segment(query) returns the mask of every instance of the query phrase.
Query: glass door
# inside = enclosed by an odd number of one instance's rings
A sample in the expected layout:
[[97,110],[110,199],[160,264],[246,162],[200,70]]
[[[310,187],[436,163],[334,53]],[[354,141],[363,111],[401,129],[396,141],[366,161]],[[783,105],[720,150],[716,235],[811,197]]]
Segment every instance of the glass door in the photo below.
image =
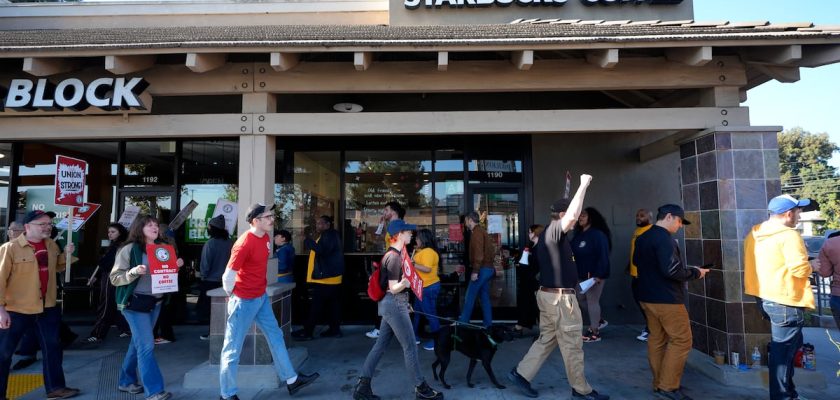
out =
[[[486,229],[495,246],[495,258],[492,264],[496,270],[496,278],[491,281],[490,294],[494,320],[516,319],[517,278],[516,273],[515,257],[520,248],[523,210],[520,189],[516,187],[473,185],[468,198],[470,202],[469,209],[478,212],[481,220],[481,226]],[[476,307],[474,316],[478,317],[478,308]]]
[[139,207],[139,214],[146,214],[154,216],[159,220],[162,231],[165,230],[166,226],[175,215],[172,211],[173,207],[174,196],[171,191],[125,191],[121,192],[119,198],[120,214],[129,206]]

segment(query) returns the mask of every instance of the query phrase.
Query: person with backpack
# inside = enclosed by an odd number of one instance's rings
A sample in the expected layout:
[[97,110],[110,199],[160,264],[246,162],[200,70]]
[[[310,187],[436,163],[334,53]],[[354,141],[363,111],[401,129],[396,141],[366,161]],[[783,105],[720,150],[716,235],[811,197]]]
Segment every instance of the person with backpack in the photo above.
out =
[[[445,396],[429,386],[421,373],[414,333],[409,313],[409,295],[410,283],[403,273],[403,267],[413,268],[405,247],[411,241],[412,231],[417,229],[416,225],[407,224],[402,220],[393,220],[388,225],[387,230],[391,238],[390,247],[383,257],[378,276],[374,273],[372,285],[377,285],[385,295],[380,297],[380,293],[372,293],[372,298],[378,302],[378,313],[382,318],[379,337],[366,358],[357,384],[353,394],[354,400],[378,400],[371,387],[371,379],[378,363],[384,354],[392,338],[396,337],[402,348],[406,368],[415,383],[415,395],[418,400],[434,399],[442,400]],[[368,292],[378,292],[375,287]]]

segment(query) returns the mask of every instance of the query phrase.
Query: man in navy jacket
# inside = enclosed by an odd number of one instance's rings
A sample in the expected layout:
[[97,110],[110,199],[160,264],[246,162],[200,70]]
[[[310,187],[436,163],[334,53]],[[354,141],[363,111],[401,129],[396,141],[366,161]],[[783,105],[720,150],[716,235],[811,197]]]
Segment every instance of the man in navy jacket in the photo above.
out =
[[333,218],[323,215],[316,222],[316,230],[319,235],[317,239],[309,237],[305,240],[304,245],[310,252],[307,273],[307,283],[312,287],[312,301],[308,319],[303,328],[292,333],[293,338],[300,340],[309,340],[313,338],[314,329],[321,315],[325,314],[330,328],[319,335],[323,337],[342,337],[340,329],[341,291],[342,277],[345,269],[341,238],[339,233],[333,226]]

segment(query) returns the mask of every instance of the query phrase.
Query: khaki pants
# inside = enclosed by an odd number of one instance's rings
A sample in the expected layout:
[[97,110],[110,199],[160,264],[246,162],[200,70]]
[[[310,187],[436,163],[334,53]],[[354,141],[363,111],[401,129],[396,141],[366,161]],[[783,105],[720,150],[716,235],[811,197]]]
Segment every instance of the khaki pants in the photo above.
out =
[[686,308],[683,304],[659,304],[640,302],[647,319],[647,325],[650,333],[648,339],[648,356],[653,378],[653,388],[668,391],[673,391],[679,389],[685,363],[692,346],[692,335],[688,314]]
[[555,344],[559,347],[563,360],[568,381],[571,387],[580,394],[588,394],[592,392],[591,386],[587,383],[584,373],[584,355],[582,347],[582,321],[580,309],[575,294],[559,294],[537,291],[537,301],[540,312],[540,337],[533,344],[528,352],[517,367],[517,372],[530,382],[536,375],[542,365],[554,349]]

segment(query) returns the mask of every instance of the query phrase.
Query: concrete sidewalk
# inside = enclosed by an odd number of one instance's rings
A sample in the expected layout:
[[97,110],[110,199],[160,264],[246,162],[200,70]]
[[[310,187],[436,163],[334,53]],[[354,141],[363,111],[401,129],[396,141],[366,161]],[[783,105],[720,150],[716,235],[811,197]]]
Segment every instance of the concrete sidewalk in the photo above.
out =
[[[616,399],[654,399],[649,385],[651,378],[646,357],[646,346],[635,339],[637,327],[611,326],[604,329],[602,342],[584,344],[587,378],[595,389]],[[313,386],[303,389],[296,397],[310,399],[349,399],[364,358],[374,342],[365,337],[366,326],[344,326],[342,339],[318,339],[308,342],[286,342],[295,346],[306,346],[310,356],[301,369],[304,373],[319,372],[322,376]],[[117,337],[112,329],[107,340],[96,348],[76,344],[65,352],[64,365],[68,385],[82,389],[81,399],[143,399],[140,397],[116,391],[118,370],[129,339]],[[520,399],[525,397],[510,385],[505,376],[527,351],[532,341],[528,337],[501,344],[493,363],[495,374],[508,389],[499,390],[492,387],[483,369],[478,365],[473,376],[474,389],[466,387],[467,359],[459,354],[453,355],[447,374],[448,383],[454,388],[443,391],[447,399]],[[218,389],[183,389],[183,379],[185,373],[208,359],[208,342],[199,340],[198,336],[207,331],[205,326],[176,326],[177,342],[157,346],[156,356],[164,374],[167,390],[173,392],[175,399],[218,399]],[[389,352],[381,361],[373,381],[374,392],[384,399],[413,399],[413,386],[406,372],[398,344],[394,341]],[[829,343],[824,329],[807,328],[805,341],[816,344],[818,369],[826,374],[827,388],[819,391],[801,390],[802,394],[810,399],[840,398],[840,380],[835,375],[840,359],[840,352]],[[682,381],[687,393],[697,399],[767,399],[767,390],[722,386],[688,367]],[[570,399],[570,389],[567,383],[559,349],[546,362],[532,384],[542,398]],[[241,400],[290,398],[285,388],[269,390],[242,390],[239,394]],[[434,354],[419,348],[422,370],[430,384],[437,389],[442,389],[440,384],[432,380],[431,370]],[[43,388],[39,388],[20,398],[25,399],[44,399]],[[40,373],[40,363],[36,363],[21,373]],[[82,336],[89,331],[89,327],[73,326],[74,330]],[[840,333],[835,328],[831,332],[836,339]]]

